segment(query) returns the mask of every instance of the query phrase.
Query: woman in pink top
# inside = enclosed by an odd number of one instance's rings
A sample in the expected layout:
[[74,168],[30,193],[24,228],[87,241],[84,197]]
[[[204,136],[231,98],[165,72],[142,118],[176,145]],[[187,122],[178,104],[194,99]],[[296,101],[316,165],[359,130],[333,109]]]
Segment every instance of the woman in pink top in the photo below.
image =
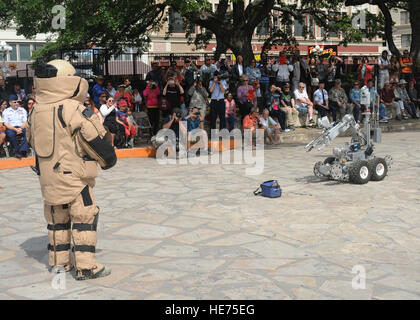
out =
[[226,117],[228,123],[228,127],[229,131],[233,130],[235,126],[235,125],[236,105],[231,92],[229,92],[226,99],[223,101],[225,101]]
[[145,90],[143,91],[143,95],[145,102],[149,119],[153,128],[153,134],[156,135],[158,131],[159,127],[160,115],[160,111],[158,107],[160,91],[159,87],[153,81],[149,81],[147,86]]

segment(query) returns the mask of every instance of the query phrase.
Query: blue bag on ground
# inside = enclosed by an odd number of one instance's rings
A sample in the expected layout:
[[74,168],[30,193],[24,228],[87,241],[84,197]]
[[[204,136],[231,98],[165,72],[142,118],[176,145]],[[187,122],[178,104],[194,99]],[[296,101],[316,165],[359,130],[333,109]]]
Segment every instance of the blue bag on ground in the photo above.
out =
[[261,194],[262,196],[272,198],[281,197],[282,192],[281,188],[278,183],[277,180],[268,180],[270,181],[263,182],[258,189],[254,191],[254,195],[256,195]]

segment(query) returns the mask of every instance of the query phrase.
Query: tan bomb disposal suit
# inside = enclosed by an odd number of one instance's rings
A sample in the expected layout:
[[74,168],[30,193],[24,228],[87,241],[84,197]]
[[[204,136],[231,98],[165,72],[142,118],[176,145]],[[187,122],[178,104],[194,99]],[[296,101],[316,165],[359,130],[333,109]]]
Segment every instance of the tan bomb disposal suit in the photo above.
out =
[[74,69],[68,62],[61,60],[53,60],[46,65],[57,69],[56,76],[50,77],[40,74],[35,79],[35,86],[37,90],[37,104],[28,117],[28,126],[27,131],[28,139],[38,158],[39,166],[39,177],[44,203],[44,212],[45,218],[48,223],[49,237],[49,263],[51,267],[62,266],[68,272],[72,267],[70,250],[71,244],[71,237],[73,237],[74,262],[76,269],[76,279],[83,280],[107,275],[110,272],[101,265],[96,263],[95,256],[99,210],[94,199],[92,191],[97,175],[97,163],[105,170],[116,164],[115,150],[105,138],[106,131],[97,115],[83,105],[88,89],[88,84],[86,80],[76,76]]

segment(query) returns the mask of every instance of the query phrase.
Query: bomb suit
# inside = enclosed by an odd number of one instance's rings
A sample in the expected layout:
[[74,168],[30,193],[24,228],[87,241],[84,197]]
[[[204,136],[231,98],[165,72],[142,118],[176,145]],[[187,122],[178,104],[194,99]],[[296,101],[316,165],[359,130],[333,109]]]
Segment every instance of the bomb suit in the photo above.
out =
[[[27,137],[37,157],[39,179],[44,203],[44,215],[48,224],[49,244],[49,266],[54,267],[61,266],[68,272],[74,266],[76,270],[76,279],[81,280],[101,277],[111,273],[103,266],[95,262],[95,252],[99,211],[92,192],[97,174],[98,163],[103,169],[108,169],[116,164],[116,155],[114,149],[105,137],[106,132],[98,116],[90,109],[83,105],[88,89],[87,81],[75,75],[75,70],[69,62],[62,60],[54,60],[37,67],[34,82],[37,93],[37,104],[28,117]],[[75,254],[71,257],[71,243]]]

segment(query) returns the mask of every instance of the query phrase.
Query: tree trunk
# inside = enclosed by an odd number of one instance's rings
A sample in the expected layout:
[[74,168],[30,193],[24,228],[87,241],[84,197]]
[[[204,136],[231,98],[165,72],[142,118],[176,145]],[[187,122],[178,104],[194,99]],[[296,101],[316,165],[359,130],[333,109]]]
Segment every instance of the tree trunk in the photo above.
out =
[[254,53],[253,53],[251,41],[252,41],[252,33],[251,35],[247,35],[242,33],[236,33],[231,35],[230,43],[232,44],[231,49],[237,58],[238,55],[240,55],[243,57],[243,61],[244,65],[249,66],[251,62],[252,59],[254,59]]
[[410,20],[412,32],[412,39],[411,43],[410,54],[413,58],[416,68],[420,63],[420,2],[417,0],[410,0],[409,3]]

